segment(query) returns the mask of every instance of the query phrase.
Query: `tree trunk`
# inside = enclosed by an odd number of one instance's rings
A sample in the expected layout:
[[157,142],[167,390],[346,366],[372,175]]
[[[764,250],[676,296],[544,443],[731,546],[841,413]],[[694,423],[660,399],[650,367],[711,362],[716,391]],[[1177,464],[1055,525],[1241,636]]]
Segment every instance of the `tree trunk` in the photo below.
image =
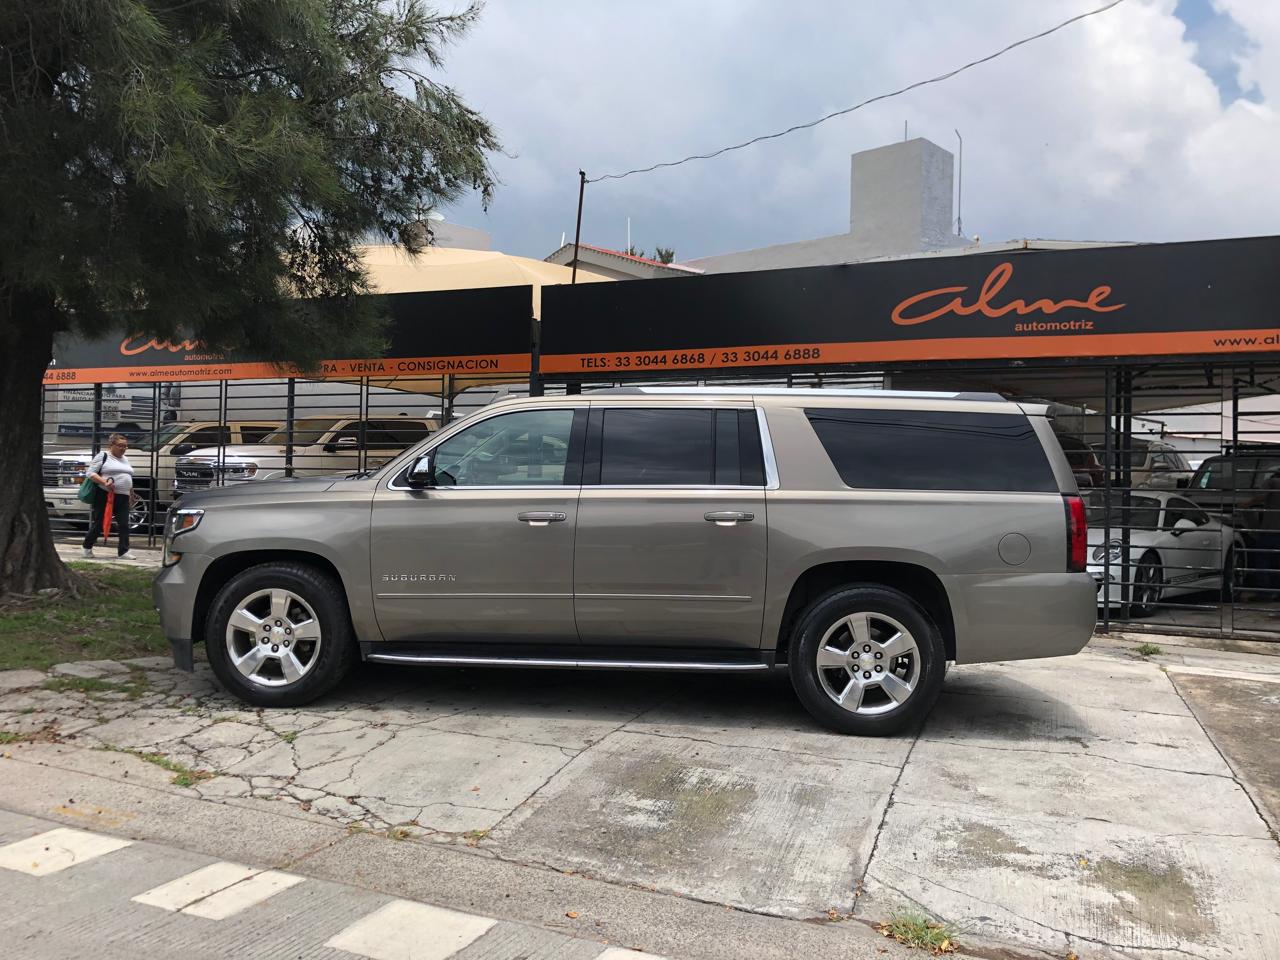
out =
[[30,594],[45,588],[76,588],[77,577],[60,561],[55,549],[42,489],[41,458],[43,447],[42,402],[42,378],[52,357],[53,337],[58,311],[52,299],[12,289],[0,292],[0,420],[5,438],[0,443],[0,598],[13,594]]

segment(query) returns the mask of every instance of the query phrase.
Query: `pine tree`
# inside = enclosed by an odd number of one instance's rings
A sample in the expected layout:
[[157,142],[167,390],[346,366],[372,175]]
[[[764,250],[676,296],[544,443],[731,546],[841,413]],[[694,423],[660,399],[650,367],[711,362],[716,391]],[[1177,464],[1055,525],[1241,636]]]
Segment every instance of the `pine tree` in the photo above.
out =
[[0,485],[0,594],[76,585],[55,554],[41,492],[41,385],[57,333],[98,336],[115,328],[162,338],[192,337],[213,350],[246,351],[263,358],[305,366],[327,356],[358,355],[378,340],[379,323],[354,246],[373,233],[416,249],[423,235],[404,229],[423,208],[438,206],[476,189],[488,203],[495,183],[486,155],[499,146],[488,122],[431,74],[441,66],[444,49],[476,22],[478,5],[444,16],[416,0],[8,0],[0,9],[0,416],[6,431],[5,484]]

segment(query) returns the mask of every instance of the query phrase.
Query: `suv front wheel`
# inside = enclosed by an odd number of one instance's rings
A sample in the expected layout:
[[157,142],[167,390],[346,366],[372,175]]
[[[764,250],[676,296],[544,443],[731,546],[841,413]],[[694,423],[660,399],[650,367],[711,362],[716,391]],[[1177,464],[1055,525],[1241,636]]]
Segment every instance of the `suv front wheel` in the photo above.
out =
[[919,605],[898,590],[874,585],[850,585],[825,594],[804,610],[791,637],[789,656],[790,678],[800,700],[815,718],[837,732],[877,736],[894,734],[920,721],[931,709],[941,689],[946,667],[945,647],[937,627]]
[[228,691],[256,706],[297,706],[311,702],[328,692],[341,680],[358,656],[343,587],[326,573],[304,564],[283,562],[258,565],[236,575],[220,590],[211,608],[206,627],[207,654],[214,673]]

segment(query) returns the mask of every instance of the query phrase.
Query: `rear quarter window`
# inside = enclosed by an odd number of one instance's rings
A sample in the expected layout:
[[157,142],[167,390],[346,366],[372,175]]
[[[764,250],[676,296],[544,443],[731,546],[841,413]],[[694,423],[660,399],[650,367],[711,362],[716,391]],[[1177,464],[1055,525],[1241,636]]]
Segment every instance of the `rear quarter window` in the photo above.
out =
[[1023,415],[965,412],[823,409],[806,409],[806,416],[845,486],[862,489],[940,490],[1020,492],[1058,492],[1058,488],[1047,456],[1030,421]]

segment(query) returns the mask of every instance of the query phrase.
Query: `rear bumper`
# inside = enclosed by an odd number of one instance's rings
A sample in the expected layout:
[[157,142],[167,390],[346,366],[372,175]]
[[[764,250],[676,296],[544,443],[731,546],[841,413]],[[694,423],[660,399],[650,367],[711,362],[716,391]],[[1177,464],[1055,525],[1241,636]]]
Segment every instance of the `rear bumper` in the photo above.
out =
[[1096,624],[1097,587],[1088,573],[1041,573],[1033,574],[956,576],[943,579],[953,600],[956,623],[957,663],[973,663],[1075,655],[1091,640]]

